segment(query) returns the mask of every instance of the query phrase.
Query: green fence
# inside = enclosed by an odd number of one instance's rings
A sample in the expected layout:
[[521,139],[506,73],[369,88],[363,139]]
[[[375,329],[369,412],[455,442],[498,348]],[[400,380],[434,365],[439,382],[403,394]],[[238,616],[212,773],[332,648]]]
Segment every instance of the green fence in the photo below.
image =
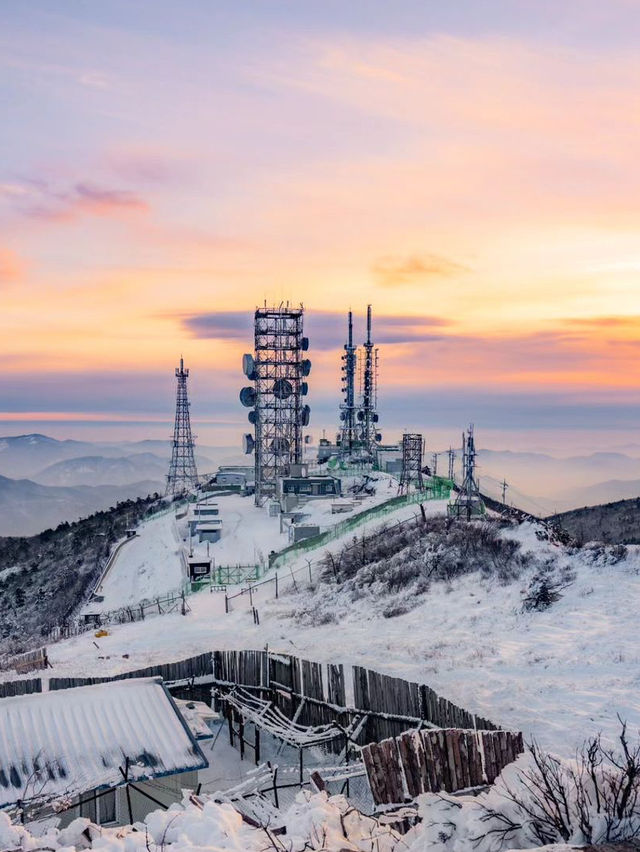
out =
[[270,568],[281,567],[293,559],[340,537],[369,521],[384,517],[390,513],[404,506],[421,503],[430,500],[440,500],[449,499],[451,489],[453,485],[450,480],[435,476],[430,482],[427,488],[410,494],[397,496],[377,506],[372,507],[338,523],[329,530],[285,548],[270,558]]

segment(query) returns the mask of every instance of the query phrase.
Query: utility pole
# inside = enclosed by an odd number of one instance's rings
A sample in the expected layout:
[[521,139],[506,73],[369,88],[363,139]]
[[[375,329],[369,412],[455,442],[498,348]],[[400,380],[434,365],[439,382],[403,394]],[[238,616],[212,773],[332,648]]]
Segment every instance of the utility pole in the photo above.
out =
[[506,491],[509,486],[505,479],[503,479],[502,486],[502,501],[503,505],[506,505]]

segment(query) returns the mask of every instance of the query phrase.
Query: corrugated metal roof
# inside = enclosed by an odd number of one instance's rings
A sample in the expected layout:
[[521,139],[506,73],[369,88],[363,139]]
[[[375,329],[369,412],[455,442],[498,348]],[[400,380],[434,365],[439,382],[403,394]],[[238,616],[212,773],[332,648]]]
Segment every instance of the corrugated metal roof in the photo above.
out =
[[99,787],[115,786],[124,783],[122,773],[129,758],[129,779],[135,781],[207,767],[207,761],[159,677],[124,680],[39,694],[0,699],[0,808],[24,800],[71,796]]

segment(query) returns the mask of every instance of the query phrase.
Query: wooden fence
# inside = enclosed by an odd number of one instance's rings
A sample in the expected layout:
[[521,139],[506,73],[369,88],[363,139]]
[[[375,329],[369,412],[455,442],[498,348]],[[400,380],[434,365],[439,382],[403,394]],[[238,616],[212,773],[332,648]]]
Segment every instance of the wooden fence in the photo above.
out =
[[40,678],[34,678],[27,680],[19,680],[0,683],[0,698],[4,698],[9,697],[27,694],[40,693],[42,690],[42,682]]
[[50,643],[77,636],[104,626],[142,621],[147,618],[179,611],[184,614],[190,610],[185,596],[186,592],[182,589],[151,600],[147,600],[134,605],[126,606],[116,610],[86,615],[80,618],[55,626],[49,631],[48,639]]
[[455,729],[407,731],[400,736],[364,746],[362,753],[373,798],[376,805],[398,805],[414,799],[422,793],[444,791],[451,792],[478,787],[493,783],[504,767],[515,760],[524,751],[522,734],[508,731],[468,731]]
[[34,650],[11,656],[6,656],[0,657],[0,671],[15,670],[18,674],[23,674],[47,668],[49,664],[45,646]]
[[155,677],[159,676],[168,682],[189,681],[198,678],[209,678],[213,675],[212,658],[211,652],[171,663],[161,664],[106,677],[80,678],[59,678],[53,677],[49,679],[49,690],[56,690],[89,685],[130,678]]
[[425,723],[441,728],[454,727],[495,731],[497,726],[489,720],[471,713],[439,696],[428,686],[385,675],[357,666],[352,668],[353,704],[347,708],[344,669],[342,665],[322,664],[300,659],[294,656],[263,651],[216,651],[213,655],[214,680],[223,684],[235,684],[254,690],[264,697],[268,696],[281,711],[301,724],[310,725],[328,724],[334,721],[343,726],[348,725],[356,715],[367,714],[367,720],[358,738],[359,743],[375,742],[397,736],[408,729]]

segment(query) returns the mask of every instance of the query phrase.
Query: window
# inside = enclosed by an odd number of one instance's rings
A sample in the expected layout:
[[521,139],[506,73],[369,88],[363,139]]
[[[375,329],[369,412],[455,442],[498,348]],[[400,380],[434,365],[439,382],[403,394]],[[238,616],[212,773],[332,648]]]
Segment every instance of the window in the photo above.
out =
[[116,822],[116,789],[112,789],[105,793],[97,800],[99,815],[99,823],[103,825]]
[[87,818],[94,823],[102,825],[117,822],[116,809],[116,789],[109,790],[95,790],[84,793],[81,799],[80,808],[80,816]]

